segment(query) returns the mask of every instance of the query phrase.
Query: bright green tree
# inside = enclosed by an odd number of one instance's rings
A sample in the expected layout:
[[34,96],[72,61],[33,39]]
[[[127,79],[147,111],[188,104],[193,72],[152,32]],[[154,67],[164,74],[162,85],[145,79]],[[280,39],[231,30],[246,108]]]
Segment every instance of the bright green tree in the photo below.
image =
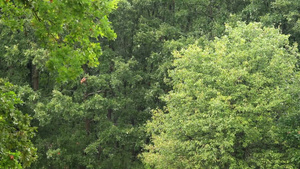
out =
[[118,0],[82,0],[78,1],[60,0],[13,0],[15,1],[8,0],[0,2],[1,12],[1,21],[15,30],[15,31],[20,30],[25,32],[29,31],[25,28],[29,25],[33,28],[39,44],[50,52],[47,61],[47,68],[57,74],[57,80],[61,82],[65,82],[69,80],[73,80],[83,72],[81,65],[87,64],[90,66],[98,66],[98,58],[102,52],[99,43],[95,43],[99,38],[104,37],[110,39],[114,39],[116,35],[111,28],[108,16],[116,7]]
[[4,79],[0,79],[0,141],[0,168],[19,168],[28,167],[36,158],[36,149],[32,144],[31,140],[35,133],[34,132],[36,128],[30,126],[30,122],[31,118],[27,114],[23,114],[18,108],[18,104],[19,105],[23,103],[19,97],[14,93],[12,84],[8,83]]
[[298,55],[296,46],[289,46],[288,36],[281,34],[278,29],[264,27],[259,23],[251,23],[247,25],[239,22],[237,27],[228,26],[225,35],[212,41],[202,41],[185,49],[175,53],[174,68],[169,72],[172,79],[173,90],[163,98],[168,103],[164,111],[160,110],[154,111],[152,120],[147,123],[147,131],[151,136],[152,144],[146,146],[146,150],[142,155],[144,162],[151,167],[156,168],[295,168],[299,167],[299,133],[300,127],[299,120],[299,90],[300,76],[295,70],[296,59]]

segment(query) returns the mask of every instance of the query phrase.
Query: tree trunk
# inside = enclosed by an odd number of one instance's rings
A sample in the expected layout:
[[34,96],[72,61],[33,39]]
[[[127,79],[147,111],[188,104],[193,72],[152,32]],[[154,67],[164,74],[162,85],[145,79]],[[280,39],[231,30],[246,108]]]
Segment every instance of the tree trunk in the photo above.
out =
[[107,117],[109,120],[112,120],[112,115],[113,111],[110,107],[108,110]]
[[32,67],[32,84],[34,91],[37,91],[39,88],[39,74],[38,70],[34,64]]

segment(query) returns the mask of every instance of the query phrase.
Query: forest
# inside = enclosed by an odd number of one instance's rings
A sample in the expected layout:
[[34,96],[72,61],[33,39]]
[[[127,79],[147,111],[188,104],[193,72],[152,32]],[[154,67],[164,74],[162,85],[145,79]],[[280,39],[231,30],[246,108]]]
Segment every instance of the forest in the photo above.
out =
[[0,169],[26,168],[37,169],[247,169],[300,169],[300,45],[300,0],[1,0],[0,5]]

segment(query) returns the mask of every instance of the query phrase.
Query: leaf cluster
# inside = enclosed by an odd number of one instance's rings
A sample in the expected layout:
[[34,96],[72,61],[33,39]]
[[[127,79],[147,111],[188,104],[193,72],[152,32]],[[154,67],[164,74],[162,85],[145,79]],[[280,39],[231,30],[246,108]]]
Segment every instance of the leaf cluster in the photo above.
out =
[[[295,71],[297,48],[289,46],[288,36],[280,34],[279,30],[272,28],[264,28],[258,23],[251,23],[247,25],[239,22],[236,27],[227,26],[225,35],[212,41],[204,43],[204,46],[192,45],[186,49],[174,53],[176,58],[173,64],[176,68],[169,72],[172,79],[173,90],[163,98],[167,103],[166,113],[160,110],[154,112],[153,119],[146,124],[153,143],[145,147],[149,152],[143,152],[144,161],[156,168],[250,168],[254,167],[265,168],[274,168],[278,167],[295,168],[299,163],[296,159],[299,151],[295,150],[296,143],[284,136],[285,131],[281,126],[290,125],[281,123],[292,116],[296,118],[292,123],[297,123],[299,103],[299,99],[297,90],[299,85],[299,74]],[[295,124],[293,130],[299,130],[299,125]]]

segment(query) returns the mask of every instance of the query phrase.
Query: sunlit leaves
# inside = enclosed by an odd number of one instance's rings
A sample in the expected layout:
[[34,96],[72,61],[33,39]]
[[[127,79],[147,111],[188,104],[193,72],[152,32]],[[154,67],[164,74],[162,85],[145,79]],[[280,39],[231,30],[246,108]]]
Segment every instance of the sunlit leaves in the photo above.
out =
[[2,1],[0,5],[4,14],[1,19],[4,23],[12,28],[22,30],[26,24],[32,26],[39,42],[42,46],[50,51],[47,65],[49,69],[59,74],[58,75],[57,80],[64,83],[70,79],[74,80],[79,75],[83,72],[81,67],[84,63],[94,67],[98,65],[98,58],[102,52],[99,44],[94,44],[94,41],[99,38],[115,39],[116,35],[111,28],[110,23],[107,17],[112,10],[116,8],[118,0],[98,0],[92,1],[88,0],[74,1],[61,0],[45,1],[35,0],[27,1],[18,0],[14,1]]
[[298,151],[290,154],[292,144],[286,144],[287,139],[282,139],[282,129],[280,125],[297,130],[300,125],[278,123],[278,119],[288,120],[290,116],[297,116],[299,97],[294,95],[295,89],[299,89],[299,77],[295,71],[297,48],[288,46],[288,36],[280,34],[277,29],[264,27],[259,23],[251,23],[247,25],[239,22],[237,27],[227,26],[227,31],[225,35],[210,42],[203,42],[204,46],[192,45],[186,49],[174,53],[176,58],[174,62],[175,69],[169,71],[172,80],[173,90],[163,98],[168,103],[165,113],[159,110],[154,112],[152,121],[147,122],[147,131],[151,134],[153,143],[145,147],[149,152],[143,152],[144,162],[156,168],[207,168],[211,167],[230,168],[264,167],[268,168],[297,166],[298,162],[288,159],[297,157]]

